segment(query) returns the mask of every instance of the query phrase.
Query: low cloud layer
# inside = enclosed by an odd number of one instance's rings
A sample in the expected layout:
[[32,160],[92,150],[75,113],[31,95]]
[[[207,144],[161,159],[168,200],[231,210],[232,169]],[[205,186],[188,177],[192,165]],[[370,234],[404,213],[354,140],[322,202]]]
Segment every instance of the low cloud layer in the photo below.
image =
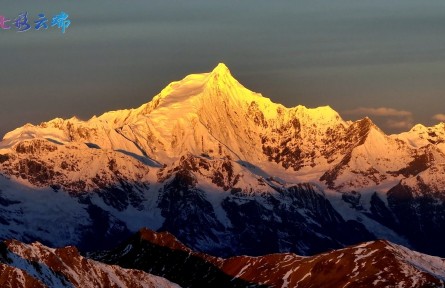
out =
[[412,128],[414,126],[413,121],[411,118],[409,119],[400,120],[388,119],[386,122],[387,127],[393,129],[408,130]]
[[374,108],[370,107],[359,107],[355,109],[349,110],[344,112],[345,115],[349,115],[361,117],[368,117],[379,120],[378,122],[382,123],[384,129],[391,131],[398,130],[408,130],[413,127],[414,123],[413,118],[413,113],[409,111],[403,110],[398,110],[393,108],[385,107]]
[[442,122],[445,122],[445,114],[437,114],[433,116],[432,119]]
[[398,117],[412,117],[412,113],[408,111],[400,110],[399,110],[392,108],[383,107],[377,108],[360,107],[355,109],[347,111],[344,113],[351,115],[357,115],[362,116],[360,115],[369,116],[380,116],[389,117],[393,116]]

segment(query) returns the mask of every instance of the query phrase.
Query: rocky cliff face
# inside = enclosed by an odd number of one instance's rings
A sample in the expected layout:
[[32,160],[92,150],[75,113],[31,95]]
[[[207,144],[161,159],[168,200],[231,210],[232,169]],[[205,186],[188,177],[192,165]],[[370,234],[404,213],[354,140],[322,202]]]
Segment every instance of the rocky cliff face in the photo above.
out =
[[211,73],[193,74],[169,85],[149,102],[135,109],[109,112],[86,121],[75,119],[56,119],[37,125],[28,124],[6,134],[0,144],[0,209],[1,237],[40,242],[57,246],[76,245],[82,250],[107,249],[143,226],[170,231],[191,248],[221,256],[230,256],[242,254],[257,255],[276,252],[295,252],[301,255],[307,255],[373,239],[385,239],[436,255],[445,256],[442,243],[445,239],[444,229],[443,196],[445,189],[445,129],[443,123],[429,128],[417,124],[410,132],[387,136],[367,118],[355,122],[345,121],[330,106],[311,109],[301,106],[287,108],[245,88],[231,74],[226,65],[220,64]]

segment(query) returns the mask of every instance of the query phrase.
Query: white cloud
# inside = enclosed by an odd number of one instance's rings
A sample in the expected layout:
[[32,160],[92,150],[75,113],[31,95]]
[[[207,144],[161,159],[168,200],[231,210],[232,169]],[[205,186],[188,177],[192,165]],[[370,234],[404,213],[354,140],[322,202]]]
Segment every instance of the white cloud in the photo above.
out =
[[437,114],[433,116],[432,119],[442,122],[445,122],[445,114]]
[[391,116],[396,117],[412,117],[412,113],[409,111],[402,110],[398,110],[391,108],[386,107],[374,108],[364,107],[360,107],[352,110],[346,111],[345,110],[345,114],[355,115],[372,116],[378,116],[387,117]]
[[386,126],[393,129],[399,129],[408,130],[412,128],[414,124],[413,123],[412,119],[408,118],[409,119],[402,120],[398,120],[390,119],[385,122]]
[[413,113],[409,111],[403,110],[398,110],[393,108],[385,107],[374,108],[368,107],[360,107],[355,109],[343,112],[347,115],[352,115],[362,117],[368,116],[373,120],[377,120],[378,123],[387,131],[397,132],[411,129],[413,126]]

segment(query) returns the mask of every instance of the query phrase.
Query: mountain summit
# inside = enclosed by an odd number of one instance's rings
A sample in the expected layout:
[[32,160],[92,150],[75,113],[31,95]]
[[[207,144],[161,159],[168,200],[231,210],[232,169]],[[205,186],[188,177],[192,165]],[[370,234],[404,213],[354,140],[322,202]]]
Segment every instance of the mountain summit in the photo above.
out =
[[288,108],[275,103],[260,94],[250,91],[233,78],[227,66],[221,63],[212,72],[190,75],[179,81],[172,82],[148,103],[134,109],[109,112],[86,121],[81,121],[75,118],[66,120],[57,119],[37,125],[26,125],[5,135],[3,145],[10,146],[24,139],[41,138],[49,138],[61,143],[76,142],[91,143],[105,149],[123,150],[153,159],[161,163],[171,163],[188,153],[199,154],[215,154],[220,157],[226,155],[242,161],[268,161],[269,155],[263,155],[266,148],[261,142],[265,135],[272,135],[291,126],[300,129],[310,128],[307,134],[324,134],[326,127],[334,128],[339,124],[343,130],[348,126],[335,111],[328,107],[309,109],[303,106]]
[[228,67],[223,63],[219,63],[212,71],[211,74],[215,77],[232,77],[231,73]]
[[441,244],[445,239],[445,165],[445,129],[443,124],[432,127],[417,126],[410,131],[399,135],[386,135],[368,118],[353,122],[343,120],[338,113],[328,106],[311,109],[303,106],[288,108],[246,88],[235,79],[224,64],[219,64],[212,72],[189,75],[179,81],[172,82],[150,101],[134,109],[112,111],[85,121],[59,118],[36,125],[28,124],[6,134],[0,144],[0,222],[8,227],[0,231],[2,237],[41,241],[58,246],[76,244],[86,251],[106,243],[110,245],[145,226],[155,230],[169,231],[190,247],[217,255],[260,254],[291,251],[306,255],[374,239],[384,239],[429,253],[445,256],[445,248]]

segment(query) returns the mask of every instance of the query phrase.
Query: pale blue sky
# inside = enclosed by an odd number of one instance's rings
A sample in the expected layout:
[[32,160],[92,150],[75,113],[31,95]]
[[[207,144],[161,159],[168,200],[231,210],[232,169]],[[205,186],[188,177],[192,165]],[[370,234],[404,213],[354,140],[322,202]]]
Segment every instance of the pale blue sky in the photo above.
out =
[[180,1],[104,0],[79,1],[67,0],[2,1],[0,14],[14,19],[21,11],[27,11],[32,22],[40,11],[50,16],[63,10],[70,15],[72,25],[64,36],[57,30],[26,32],[0,31],[0,135],[27,122],[38,123],[56,117],[70,117],[74,115],[85,119],[109,110],[136,107],[148,101],[166,85],[191,73],[209,71],[220,62],[225,62],[236,78],[247,87],[287,106],[304,105],[311,107],[328,104],[340,112],[345,119],[355,119],[365,116],[353,109],[386,107],[412,113],[379,113],[369,109],[370,116],[387,132],[406,130],[410,124],[420,122],[429,125],[437,123],[431,116],[445,113],[445,1],[379,0],[282,1],[250,0],[201,1],[195,0]]

